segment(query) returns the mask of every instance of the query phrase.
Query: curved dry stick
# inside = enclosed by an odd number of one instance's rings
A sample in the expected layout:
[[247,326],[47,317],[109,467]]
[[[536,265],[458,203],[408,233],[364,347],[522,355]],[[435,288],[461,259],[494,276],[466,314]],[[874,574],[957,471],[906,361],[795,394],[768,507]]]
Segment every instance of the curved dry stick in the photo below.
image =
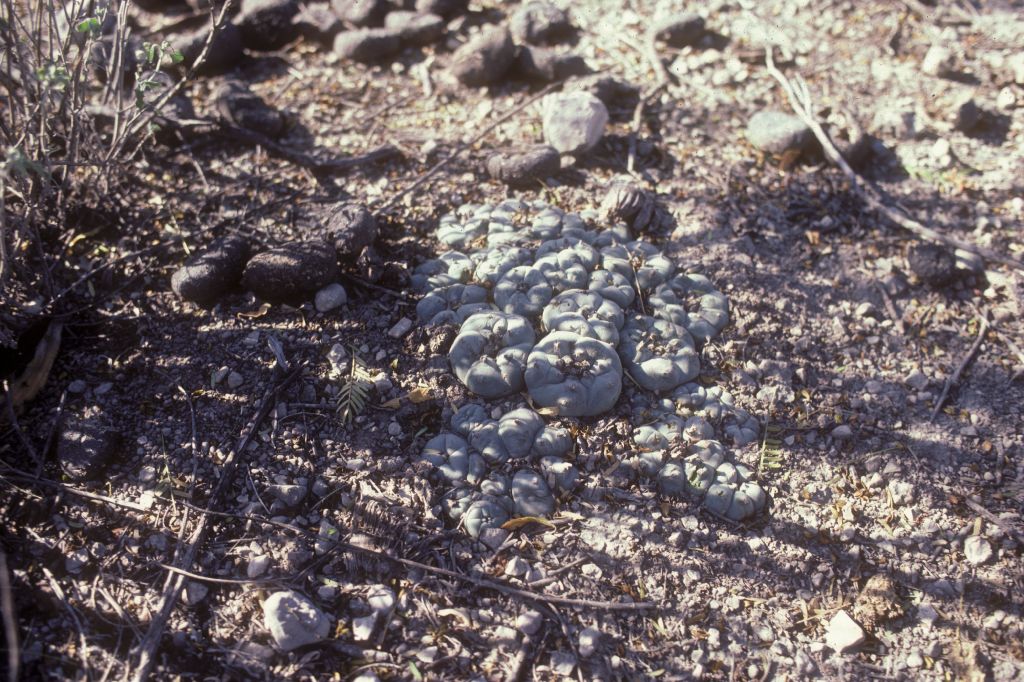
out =
[[825,154],[847,176],[855,193],[859,195],[869,207],[881,214],[890,221],[923,239],[973,253],[989,261],[1001,263],[1024,271],[1024,262],[977,245],[971,242],[942,234],[899,212],[886,204],[879,189],[865,181],[851,167],[832,142],[812,113],[811,99],[805,83],[799,78],[795,84],[777,69],[774,63],[772,46],[767,46],[765,58],[767,71],[779,82],[785,92],[794,111],[808,126],[820,144]]
[[981,324],[977,337],[968,352],[952,375],[946,379],[942,392],[931,413],[929,421],[933,421],[941,409],[951,389],[952,385],[958,381],[962,373],[974,358],[980,347],[989,328],[989,323],[986,315],[981,316]]

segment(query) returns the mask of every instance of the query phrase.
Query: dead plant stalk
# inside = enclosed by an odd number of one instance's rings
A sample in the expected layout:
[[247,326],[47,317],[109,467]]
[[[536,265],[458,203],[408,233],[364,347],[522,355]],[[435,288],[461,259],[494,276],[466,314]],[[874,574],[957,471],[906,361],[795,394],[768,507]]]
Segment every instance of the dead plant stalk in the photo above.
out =
[[780,83],[794,111],[810,129],[820,144],[825,154],[847,177],[853,190],[868,206],[891,222],[905,229],[922,239],[973,253],[991,262],[997,262],[1024,271],[1024,262],[977,245],[971,242],[943,234],[901,213],[887,204],[882,191],[859,176],[837,149],[813,114],[813,104],[808,87],[801,77],[790,80],[775,66],[772,46],[767,46],[765,57],[767,71]]

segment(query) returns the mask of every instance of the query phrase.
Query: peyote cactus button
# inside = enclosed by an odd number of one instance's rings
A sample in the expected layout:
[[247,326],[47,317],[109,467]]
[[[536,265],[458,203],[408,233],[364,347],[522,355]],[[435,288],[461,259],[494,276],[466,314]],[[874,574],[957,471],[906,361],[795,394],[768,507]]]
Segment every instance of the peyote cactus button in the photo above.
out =
[[488,229],[488,220],[483,217],[474,217],[467,220],[459,219],[453,216],[445,216],[441,221],[437,231],[437,237],[439,242],[448,248],[461,251],[473,247],[486,236]]
[[470,536],[476,538],[485,528],[497,528],[509,520],[510,514],[502,505],[492,499],[482,498],[471,503],[461,517],[463,527]]
[[450,484],[465,484],[474,485],[479,482],[485,472],[486,466],[480,454],[473,450],[465,439],[453,433],[442,433],[428,441],[421,455],[421,460],[432,464],[440,475]]
[[501,247],[489,249],[475,253],[471,256],[476,262],[475,277],[478,282],[493,286],[500,280],[503,275],[513,268],[522,265],[527,265],[533,262],[533,254],[531,250],[523,247],[507,245]]
[[734,445],[741,447],[757,439],[760,429],[759,422],[745,410],[734,405],[732,395],[720,386],[703,387],[695,383],[688,383],[673,392],[665,408],[673,410],[683,415],[693,415],[707,420],[712,427],[719,425],[732,440]]
[[524,317],[498,312],[485,312],[470,316],[463,324],[449,352],[449,361],[456,376],[471,391],[483,397],[492,399],[507,396],[522,390],[525,364],[535,338],[533,329]]
[[598,269],[591,272],[587,288],[618,304],[624,310],[630,307],[634,301],[636,296],[635,286],[632,280],[620,273],[604,269]]
[[686,328],[698,343],[702,344],[715,337],[729,322],[728,303],[726,296],[716,289],[704,275],[690,274],[677,276],[657,288],[648,301],[656,315]]
[[544,272],[535,267],[522,265],[512,268],[506,272],[494,287],[494,299],[497,306],[504,312],[530,318],[537,318],[553,296],[553,288]]
[[652,244],[641,241],[634,241],[625,245],[632,257],[638,284],[641,289],[649,291],[669,280],[675,272],[675,266],[671,260],[662,254],[660,250]]
[[620,306],[596,292],[573,289],[564,292],[555,297],[544,309],[542,316],[544,327],[550,331],[571,331],[581,336],[596,338],[613,346],[619,345],[619,331],[624,323],[624,315]]
[[482,312],[491,308],[488,298],[488,291],[481,286],[473,285],[453,284],[430,292],[419,301],[416,307],[417,315],[420,321],[435,324],[454,322],[461,324],[470,315],[475,312]]
[[622,385],[622,365],[613,347],[603,341],[579,336],[573,332],[551,332],[540,341],[529,355],[525,375],[527,389],[535,405],[551,409],[560,416],[594,416],[609,410],[617,401]]
[[410,282],[417,291],[427,292],[452,284],[469,282],[474,275],[475,264],[469,257],[459,251],[450,251],[443,254],[438,258],[426,261],[415,268]]
[[594,248],[583,242],[579,242],[558,250],[545,251],[545,247],[573,240],[563,238],[543,243],[538,249],[535,267],[546,274],[556,293],[572,289],[583,289],[588,286],[590,274],[600,263],[600,256]]
[[700,362],[693,346],[693,340],[685,329],[668,321],[645,315],[634,315],[627,320],[622,330],[619,351],[624,368],[637,383],[645,389],[656,392],[672,390],[696,377],[700,369]]
[[522,469],[515,474],[512,480],[511,489],[512,498],[515,503],[516,513],[523,516],[531,516],[546,517],[553,513],[555,505],[555,499],[543,476],[530,469]]

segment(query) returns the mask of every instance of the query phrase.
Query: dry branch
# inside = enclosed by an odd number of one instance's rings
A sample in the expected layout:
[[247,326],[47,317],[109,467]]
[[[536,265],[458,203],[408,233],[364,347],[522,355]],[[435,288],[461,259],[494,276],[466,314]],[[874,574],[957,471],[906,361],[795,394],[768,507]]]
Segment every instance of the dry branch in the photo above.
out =
[[[534,592],[513,587],[504,583],[464,574],[438,567],[337,540],[330,549],[359,553],[383,561],[396,563],[411,568],[465,582],[481,589],[491,590],[536,603],[614,611],[641,611],[656,608],[656,604],[649,602],[613,602],[571,598]],[[186,506],[193,507],[205,516],[218,516],[243,520],[281,528],[322,541],[322,537],[315,533],[289,523],[281,522],[253,515],[244,515],[201,508],[185,502]]]
[[837,149],[814,116],[812,103],[806,83],[798,77],[794,83],[777,69],[774,63],[772,47],[766,49],[765,61],[767,70],[780,84],[785,92],[794,111],[808,126],[820,144],[825,154],[848,178],[854,191],[867,205],[890,221],[923,239],[973,253],[988,261],[1001,263],[1024,271],[1024,262],[977,245],[971,242],[942,234],[901,213],[887,204],[882,191],[859,176]]
[[986,315],[982,315],[980,327],[977,337],[968,352],[962,360],[952,375],[946,379],[943,389],[931,413],[929,421],[933,421],[941,409],[948,395],[951,388],[959,379],[962,373],[974,358],[980,347],[989,328],[989,323]]

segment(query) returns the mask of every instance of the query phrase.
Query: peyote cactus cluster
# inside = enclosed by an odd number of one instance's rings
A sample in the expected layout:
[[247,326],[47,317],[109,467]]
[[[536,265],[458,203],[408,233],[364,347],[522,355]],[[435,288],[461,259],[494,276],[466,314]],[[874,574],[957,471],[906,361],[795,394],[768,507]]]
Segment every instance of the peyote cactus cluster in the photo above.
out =
[[634,411],[634,420],[644,420],[623,460],[639,478],[653,483],[663,495],[699,498],[708,510],[737,522],[763,511],[766,495],[746,467],[731,463],[728,449],[716,438],[724,434],[740,447],[757,438],[758,421],[734,405],[726,391],[693,383],[700,371],[699,347],[717,335],[728,322],[728,300],[705,276],[683,272],[653,244],[634,239],[623,223],[592,230],[598,213],[572,214],[539,202],[509,200],[496,205],[467,205],[441,219],[436,237],[448,251],[416,268],[412,284],[424,294],[416,310],[422,324],[454,324],[460,328],[448,355],[454,373],[471,392],[488,401],[524,394],[538,411],[520,407],[493,420],[481,404],[464,405],[451,420],[450,430],[430,440],[421,457],[448,488],[443,500],[447,515],[473,536],[517,516],[547,516],[555,510],[556,494],[569,493],[579,477],[571,461],[572,442],[564,430],[546,424],[543,416],[593,417],[610,411],[618,402],[626,376],[648,394],[646,407]]

